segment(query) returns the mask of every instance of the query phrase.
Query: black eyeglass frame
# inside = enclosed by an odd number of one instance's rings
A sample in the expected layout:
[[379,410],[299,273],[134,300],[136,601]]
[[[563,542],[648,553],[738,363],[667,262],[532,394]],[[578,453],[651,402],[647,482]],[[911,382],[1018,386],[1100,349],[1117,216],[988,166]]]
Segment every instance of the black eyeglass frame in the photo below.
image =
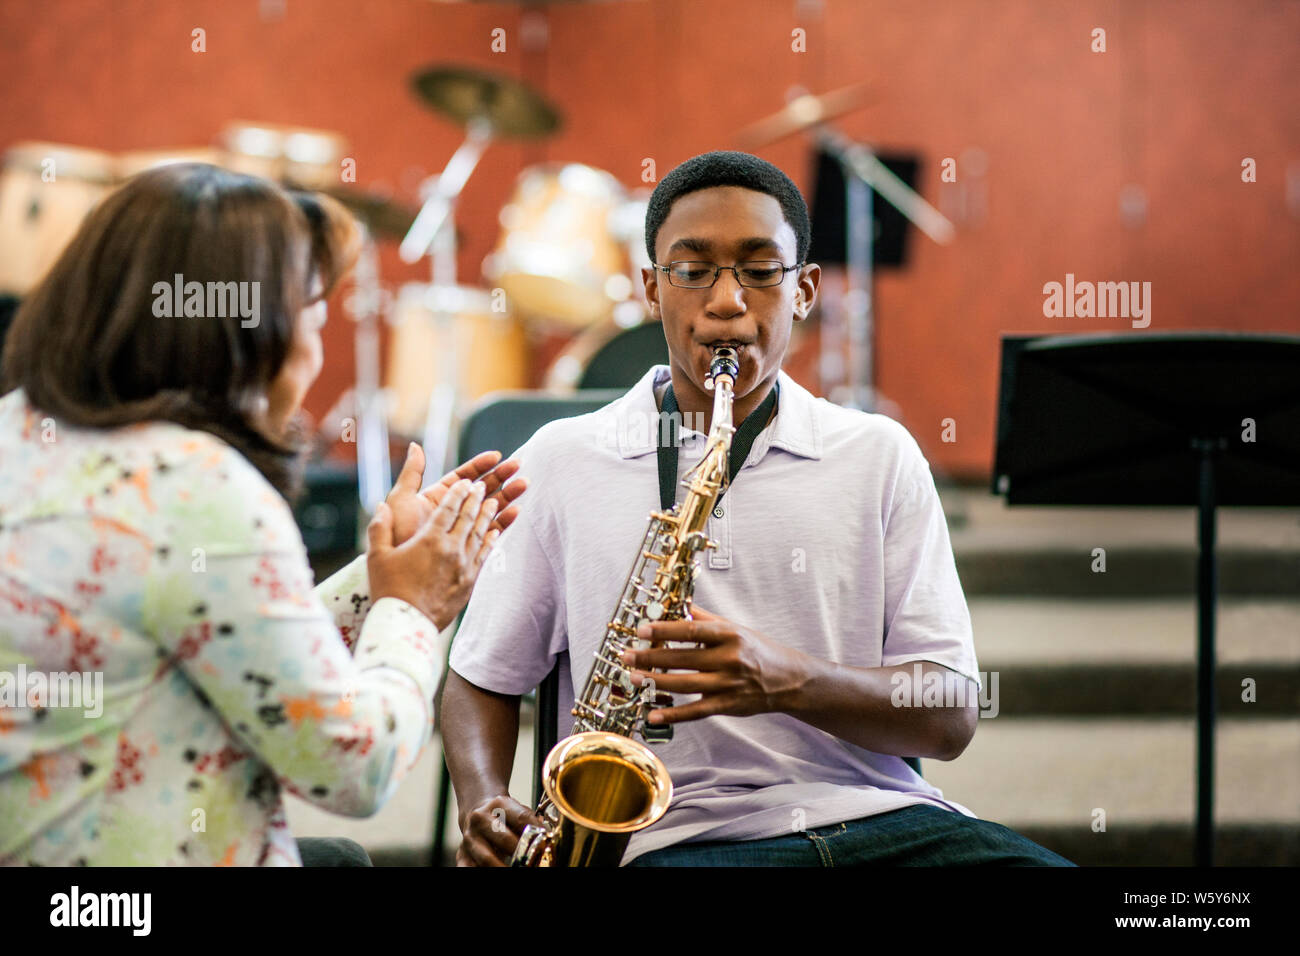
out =
[[[711,289],[716,283],[722,271],[727,270],[732,271],[737,283],[743,288],[774,288],[783,284],[785,275],[792,271],[800,270],[807,262],[800,262],[790,266],[781,265],[779,260],[770,259],[766,260],[747,260],[732,266],[718,266],[703,260],[674,260],[665,266],[652,262],[652,268],[668,275],[670,285],[676,288],[691,290]],[[713,279],[708,285],[692,286],[678,286],[672,280],[672,265],[685,262],[702,263],[712,266],[714,271]],[[782,271],[781,277],[777,282],[759,286],[747,285],[741,278],[738,270],[744,263],[769,262],[779,264]]]

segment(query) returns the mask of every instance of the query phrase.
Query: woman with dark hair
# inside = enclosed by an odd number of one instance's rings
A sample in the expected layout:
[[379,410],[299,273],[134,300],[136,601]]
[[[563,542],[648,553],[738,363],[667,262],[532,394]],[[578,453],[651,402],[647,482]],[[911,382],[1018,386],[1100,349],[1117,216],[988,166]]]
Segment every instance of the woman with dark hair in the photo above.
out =
[[356,228],[334,201],[200,164],[177,164],[137,175],[102,202],[13,320],[0,372],[0,863],[50,865],[299,865],[301,851],[285,825],[282,788],[334,813],[366,817],[385,803],[430,737],[434,693],[443,667],[437,635],[461,610],[495,538],[514,518],[523,480],[506,483],[519,466],[485,453],[421,494],[423,456],[417,447],[369,527],[367,554],[315,590],[302,539],[289,508],[300,453],[292,421],[320,367],[324,301],[355,256]]

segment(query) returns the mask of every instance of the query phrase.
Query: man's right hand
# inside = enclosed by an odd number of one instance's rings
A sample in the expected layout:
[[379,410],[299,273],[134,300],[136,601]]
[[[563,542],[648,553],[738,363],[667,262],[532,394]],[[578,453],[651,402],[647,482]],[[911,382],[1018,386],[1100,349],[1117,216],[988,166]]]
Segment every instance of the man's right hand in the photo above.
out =
[[542,821],[531,810],[506,794],[500,794],[482,801],[468,811],[460,814],[462,841],[456,856],[457,866],[508,866],[520,835],[528,824],[542,825]]

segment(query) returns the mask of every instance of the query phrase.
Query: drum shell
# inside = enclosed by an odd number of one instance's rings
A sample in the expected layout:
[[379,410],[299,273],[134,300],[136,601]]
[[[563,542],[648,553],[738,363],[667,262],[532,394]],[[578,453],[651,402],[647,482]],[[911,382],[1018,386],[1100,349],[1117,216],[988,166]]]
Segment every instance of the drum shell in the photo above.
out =
[[42,279],[78,230],[87,213],[113,188],[115,161],[110,153],[58,144],[31,142],[17,144],[6,152],[0,176],[0,291],[25,295]]
[[631,291],[627,246],[614,233],[611,220],[626,203],[626,192],[613,175],[575,162],[532,166],[520,173],[512,196],[500,215],[502,232],[495,248],[484,263],[484,272],[489,282],[505,290],[512,310],[526,318],[552,322],[574,328],[584,328],[608,316],[616,303],[628,297]]
[[[457,285],[441,300],[430,293],[430,285],[412,282],[401,289],[393,310],[386,383],[392,395],[389,422],[395,432],[412,436],[422,434],[432,387],[440,381],[444,349],[450,348],[458,371],[458,396],[469,403],[493,391],[526,388],[528,373],[528,340],[526,332],[510,313],[493,310],[494,298],[487,290]],[[433,307],[437,302],[447,309],[446,328],[441,327]]]

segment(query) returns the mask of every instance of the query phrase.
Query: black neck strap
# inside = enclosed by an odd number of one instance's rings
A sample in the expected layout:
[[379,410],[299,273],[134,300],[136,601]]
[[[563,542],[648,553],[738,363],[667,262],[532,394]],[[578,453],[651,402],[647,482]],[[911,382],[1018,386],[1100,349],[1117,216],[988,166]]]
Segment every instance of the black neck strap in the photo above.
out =
[[[663,428],[658,428],[657,447],[660,498],[662,510],[671,509],[676,501],[679,449],[678,422],[678,405],[670,382],[663,398],[662,413],[667,416],[667,436]],[[756,438],[766,425],[777,403],[778,386],[775,382],[761,405],[748,415],[734,433],[729,454],[729,483],[734,481],[746,459]],[[720,503],[726,489],[719,494],[715,507]]]

